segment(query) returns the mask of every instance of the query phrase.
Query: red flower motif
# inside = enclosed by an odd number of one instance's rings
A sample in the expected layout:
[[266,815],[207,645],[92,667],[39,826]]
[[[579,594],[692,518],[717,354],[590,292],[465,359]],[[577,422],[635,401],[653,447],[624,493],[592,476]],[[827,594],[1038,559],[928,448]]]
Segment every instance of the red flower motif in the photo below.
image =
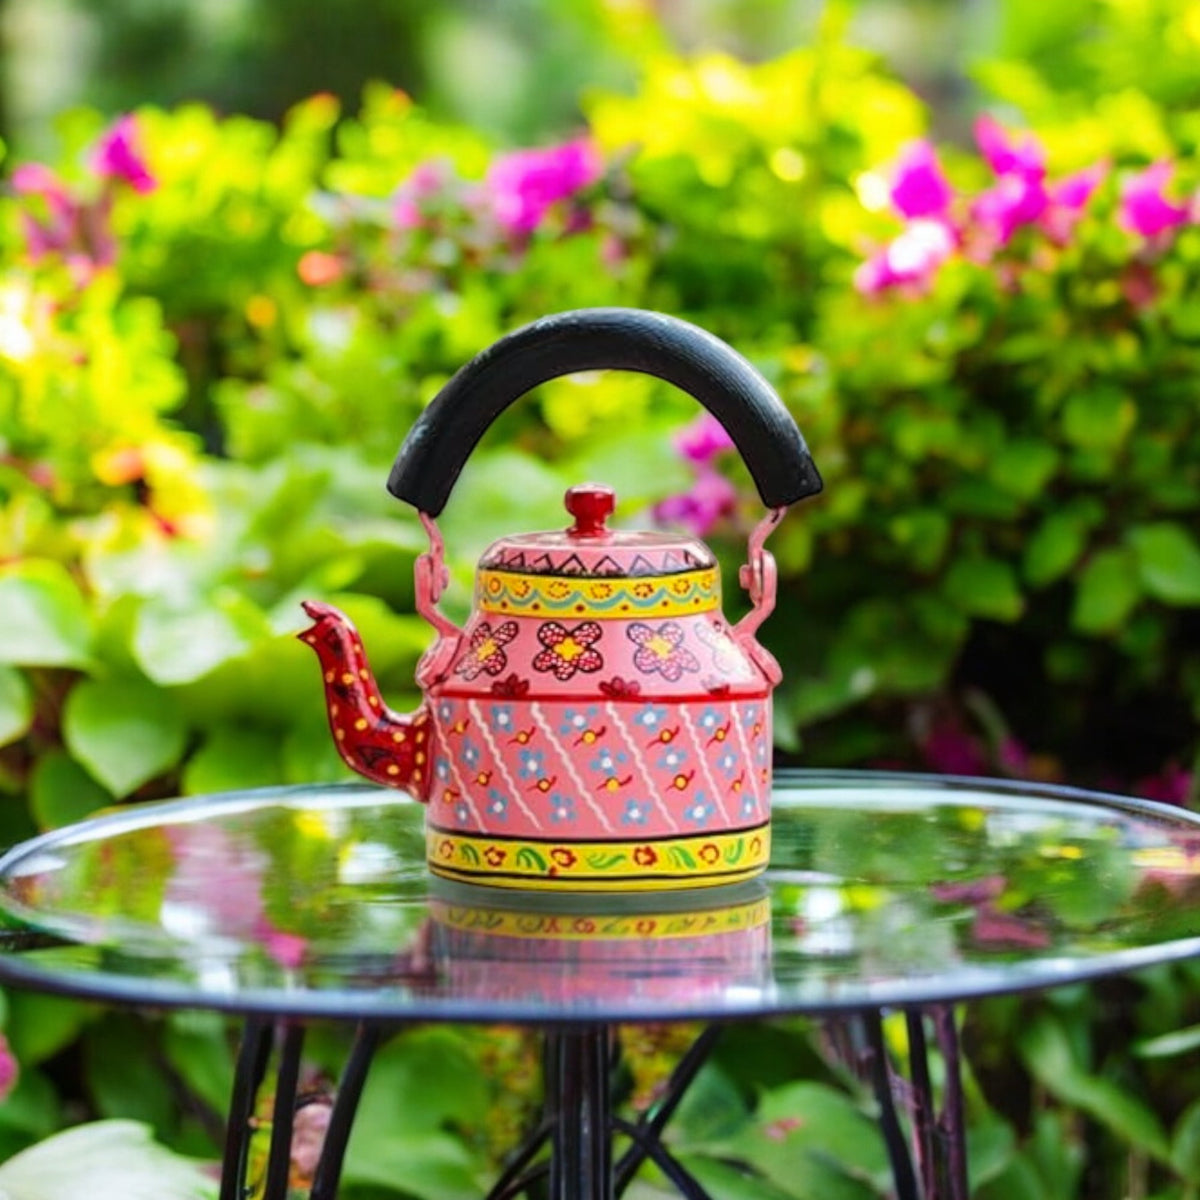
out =
[[603,668],[603,658],[593,646],[603,634],[600,625],[594,621],[585,622],[569,630],[560,623],[552,621],[544,624],[538,630],[537,637],[543,648],[532,660],[533,669],[542,672],[552,672],[559,681],[569,680],[578,672],[592,673]]
[[557,866],[568,868],[574,865],[577,861],[577,856],[571,849],[564,847],[553,847],[549,853],[551,858]]
[[499,675],[507,664],[507,657],[502,647],[508,644],[517,636],[518,627],[515,621],[507,621],[494,630],[488,622],[481,622],[471,634],[468,652],[454,668],[454,673],[470,681],[482,672],[494,676]]
[[628,681],[619,676],[615,676],[610,680],[600,682],[599,687],[602,694],[610,698],[636,697],[640,694],[641,688],[640,682],[633,680]]
[[658,853],[652,846],[646,845],[635,847],[632,855],[634,862],[639,866],[649,867],[655,865],[658,860]]
[[637,646],[634,656],[634,666],[644,673],[659,673],[669,682],[677,681],[684,672],[696,672],[700,670],[700,663],[694,654],[683,645],[684,630],[676,621],[668,621],[655,628],[640,622],[635,622],[627,628],[627,635]]
[[438,849],[438,853],[441,858],[448,860],[452,858],[454,854],[454,844],[448,839],[443,839],[439,842]]
[[718,846],[714,843],[709,842],[702,845],[697,852],[701,860],[710,865],[716,863],[720,857],[720,851]]
[[493,845],[484,849],[484,857],[489,865],[493,867],[500,867],[505,862],[507,855],[507,851]]
[[527,695],[530,685],[528,680],[520,679],[515,673],[511,673],[502,680],[497,680],[492,683],[490,691],[494,695],[511,698],[521,698]]

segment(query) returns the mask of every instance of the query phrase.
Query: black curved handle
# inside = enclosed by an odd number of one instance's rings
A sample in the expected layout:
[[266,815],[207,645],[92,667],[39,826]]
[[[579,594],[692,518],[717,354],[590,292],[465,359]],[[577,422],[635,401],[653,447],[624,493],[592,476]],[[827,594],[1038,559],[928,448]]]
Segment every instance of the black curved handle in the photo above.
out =
[[771,386],[745,358],[719,339],[696,326],[661,313],[625,308],[599,308],[571,311],[545,317],[508,334],[473,358],[446,384],[413,426],[394,461],[387,485],[390,493],[434,517],[442,511],[465,461],[491,422],[510,404],[537,385],[557,377],[582,371],[617,369],[650,374],[678,386],[706,407],[725,427],[745,461],[767,508],[783,507],[821,490],[822,481],[795,421]]

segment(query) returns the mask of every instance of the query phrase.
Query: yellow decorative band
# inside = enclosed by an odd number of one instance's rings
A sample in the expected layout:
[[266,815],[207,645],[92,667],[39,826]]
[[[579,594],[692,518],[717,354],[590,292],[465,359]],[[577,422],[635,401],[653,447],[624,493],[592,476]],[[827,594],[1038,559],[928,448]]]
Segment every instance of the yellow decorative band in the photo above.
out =
[[426,836],[429,869],[443,877],[501,887],[592,891],[613,890],[659,890],[714,886],[749,879],[765,869],[770,855],[770,825],[765,824],[740,831],[634,841],[548,841],[463,834],[428,826]]
[[706,569],[661,576],[606,578],[534,575],[484,569],[478,572],[476,591],[478,608],[491,613],[540,616],[561,615],[599,619],[646,615],[673,616],[707,612],[720,607],[720,573],[715,567]]
[[680,912],[652,912],[640,914],[574,914],[506,911],[435,901],[430,906],[434,918],[444,926],[462,931],[500,937],[554,941],[645,940],[709,936],[761,928],[770,921],[771,909],[769,897],[760,897],[739,905],[702,911]]

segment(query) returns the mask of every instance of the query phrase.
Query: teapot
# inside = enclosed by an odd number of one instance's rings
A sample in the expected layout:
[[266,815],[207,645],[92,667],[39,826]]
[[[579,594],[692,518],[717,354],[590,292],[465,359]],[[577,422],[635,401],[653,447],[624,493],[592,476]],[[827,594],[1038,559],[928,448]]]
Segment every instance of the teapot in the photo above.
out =
[[[820,491],[822,482],[801,433],[777,394],[745,358],[708,332],[668,314],[603,307],[554,314],[511,332],[459,369],[413,425],[391,469],[387,490],[416,508],[430,544],[415,564],[415,606],[438,634],[416,669],[424,701],[413,714],[394,714],[379,693],[357,631],[338,609],[312,600],[302,605],[315,623],[299,635],[321,660],[329,723],[341,757],[355,772],[426,803],[427,866],[441,878],[505,888],[613,892],[685,889],[741,882],[764,870],[770,853],[771,695],[781,668],[754,635],[775,604],[777,570],[764,542],[791,503]],[[699,401],[729,431],[768,511],[753,530],[739,578],[752,607],[732,626],[722,614],[718,561],[701,541],[667,532],[610,530],[615,494],[603,484],[581,483],[565,492],[568,528],[502,537],[487,549],[477,567],[472,614],[461,629],[437,608],[449,578],[436,521],[468,456],[493,419],[533,387],[559,376],[603,369],[636,370],[669,381]]]

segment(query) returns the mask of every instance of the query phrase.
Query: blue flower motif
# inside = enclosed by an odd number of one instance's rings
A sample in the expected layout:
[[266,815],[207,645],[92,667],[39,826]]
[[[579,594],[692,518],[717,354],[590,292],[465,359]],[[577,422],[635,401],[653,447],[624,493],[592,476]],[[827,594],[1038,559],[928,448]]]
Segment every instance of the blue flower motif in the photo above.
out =
[[436,713],[438,718],[442,723],[449,724],[454,714],[455,709],[454,702],[447,700],[441,700],[437,706]]
[[463,742],[461,756],[464,763],[468,769],[473,770],[478,767],[481,755],[480,747],[468,737]]
[[493,731],[504,733],[511,733],[513,729],[512,705],[493,704],[490,708],[490,725]]
[[639,710],[633,717],[634,723],[647,732],[657,732],[666,720],[668,712],[665,707],[649,704]]
[[730,747],[726,747],[717,758],[716,763],[717,768],[728,778],[732,778],[737,772],[740,761],[738,753]]
[[590,768],[594,771],[600,772],[606,775],[614,775],[620,766],[626,762],[628,756],[622,751],[614,751],[610,748],[604,747],[599,750],[597,757],[591,761]]
[[684,811],[683,815],[685,819],[700,827],[704,827],[715,811],[715,806],[707,797],[705,791],[699,791]]
[[489,788],[487,810],[490,815],[500,820],[506,820],[508,803],[506,796],[496,788]]
[[559,731],[563,735],[574,733],[578,734],[586,730],[598,713],[596,705],[591,705],[584,709],[565,709]]
[[518,754],[518,774],[521,779],[526,780],[541,778],[544,774],[544,751],[528,748],[522,748]]
[[629,825],[645,825],[651,810],[651,802],[629,798],[621,817],[622,824]]
[[574,822],[576,818],[574,797],[558,792],[553,792],[550,799],[551,813],[550,811],[551,820],[557,823],[569,823]]
[[455,804],[455,818],[460,826],[468,823],[470,816],[470,810],[468,805],[465,801],[461,800]]
[[680,747],[670,744],[657,759],[656,764],[659,769],[677,771],[688,762],[688,753]]
[[705,734],[712,735],[723,723],[723,714],[710,706],[705,709],[700,715],[697,722],[699,727]]
[[749,792],[744,792],[742,796],[740,811],[740,815],[745,818],[755,816],[757,812],[757,802],[755,796]]
[[450,781],[451,773],[450,764],[448,759],[440,755],[435,758],[435,765],[434,769],[435,777],[439,782],[445,784]]
[[760,706],[757,704],[749,704],[744,709],[742,715],[742,724],[744,729],[750,729],[759,720],[761,715]]

